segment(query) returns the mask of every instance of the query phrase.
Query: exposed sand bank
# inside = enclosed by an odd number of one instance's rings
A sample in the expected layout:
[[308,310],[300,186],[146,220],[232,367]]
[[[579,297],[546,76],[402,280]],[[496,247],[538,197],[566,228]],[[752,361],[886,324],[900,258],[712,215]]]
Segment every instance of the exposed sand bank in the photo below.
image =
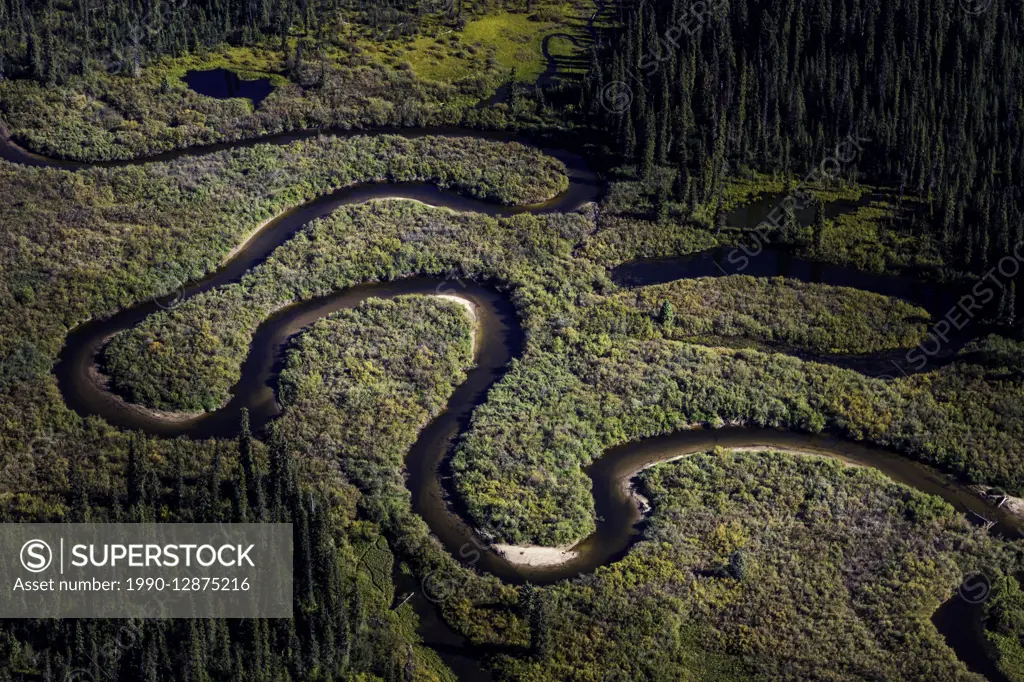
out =
[[549,547],[530,545],[521,546],[506,544],[495,544],[491,545],[497,553],[510,563],[518,566],[541,567],[561,565],[570,561],[577,557],[578,553],[572,550],[573,545],[565,545],[558,547]]
[[460,304],[467,312],[472,324],[471,329],[471,353],[475,359],[478,346],[478,333],[479,317],[476,310],[477,305],[469,299],[450,294],[435,294],[436,297],[454,302]]
[[114,401],[122,408],[128,411],[143,414],[165,423],[181,423],[190,421],[207,413],[201,411],[197,412],[169,411],[146,407],[140,404],[129,402],[110,388],[110,377],[102,373],[98,364],[95,360],[87,369],[87,378],[91,384],[105,394],[108,399]]

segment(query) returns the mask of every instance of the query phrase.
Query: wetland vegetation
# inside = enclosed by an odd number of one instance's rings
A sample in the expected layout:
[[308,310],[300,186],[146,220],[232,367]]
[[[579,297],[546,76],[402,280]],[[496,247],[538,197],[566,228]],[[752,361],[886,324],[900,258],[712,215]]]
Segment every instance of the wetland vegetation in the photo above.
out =
[[[735,3],[712,10],[670,50],[661,39],[690,10],[682,3],[531,2],[373,5],[332,0],[240,2],[44,3],[0,2],[0,514],[5,522],[289,520],[296,525],[295,618],[239,621],[0,620],[0,680],[63,680],[78,670],[115,680],[695,680],[982,680],[970,648],[1008,679],[1024,679],[1024,601],[1019,588],[1023,543],[1013,532],[1015,497],[1024,497],[1024,351],[1017,275],[1001,271],[1024,237],[1021,200],[1020,5],[997,0],[976,13],[938,3]],[[866,467],[771,447],[704,451],[610,482],[634,488],[650,507],[619,553],[577,577],[494,569],[488,544],[578,546],[603,524],[595,462],[658,435],[724,425],[828,434],[920,465],[927,494]],[[290,311],[312,319],[269,347],[272,413],[253,433],[247,412],[216,437],[169,437],[116,427],[97,409],[69,401],[63,367],[82,328],[117,332],[90,352],[116,410],[217,413],[233,398],[267,321]],[[947,308],[874,286],[884,273],[925,292],[991,290],[991,297],[968,315],[961,350],[940,341]],[[745,256],[750,268],[630,284],[617,268],[720,250]],[[273,86],[263,101],[206,96],[188,87],[188,74],[215,69]],[[981,573],[988,596],[951,636],[932,616]],[[935,344],[947,351],[912,374],[867,370],[852,359],[903,356]],[[498,303],[472,321],[460,304],[435,296],[482,289]],[[756,276],[768,250],[803,259],[788,277]],[[381,296],[331,311],[330,298],[363,285]],[[953,502],[973,490],[997,533]],[[443,515],[454,515],[480,546],[452,543]],[[135,643],[111,662],[105,645],[132,626]],[[5,137],[34,153],[88,163],[75,172],[18,150]],[[595,175],[562,162],[561,145],[586,156]],[[820,281],[813,266],[846,268],[842,285]],[[388,293],[391,281],[422,282],[412,296]],[[390,128],[464,125],[457,135]],[[526,132],[521,140],[481,133],[489,128]]]

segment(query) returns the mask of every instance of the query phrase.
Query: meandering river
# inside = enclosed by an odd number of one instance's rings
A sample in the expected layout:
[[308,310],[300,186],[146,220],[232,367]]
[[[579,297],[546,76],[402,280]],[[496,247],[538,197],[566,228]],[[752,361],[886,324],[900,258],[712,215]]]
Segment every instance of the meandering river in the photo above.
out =
[[[526,211],[568,212],[600,197],[601,186],[580,155],[563,150],[543,149],[566,164],[571,184],[564,193],[540,205],[506,209],[425,185],[368,184],[342,189],[296,208],[271,221],[215,272],[164,299],[144,302],[104,319],[87,322],[70,331],[54,372],[67,405],[83,417],[96,415],[121,428],[141,430],[158,436],[233,437],[237,432],[240,410],[247,407],[256,430],[280,413],[275,391],[283,351],[292,337],[321,317],[371,298],[387,298],[407,294],[453,294],[474,303],[478,317],[476,360],[465,381],[455,389],[444,412],[422,431],[405,461],[415,510],[455,557],[466,543],[483,544],[439,474],[456,439],[467,429],[470,416],[522,347],[522,334],[515,311],[508,298],[490,286],[474,283],[463,286],[424,277],[360,285],[283,309],[259,326],[229,403],[219,410],[186,419],[167,419],[124,402],[96,380],[96,359],[109,337],[135,326],[173,300],[183,300],[210,289],[235,282],[311,221],[328,215],[341,206],[381,198],[408,198],[454,209],[498,215]],[[1019,528],[1020,522],[948,476],[888,451],[826,435],[813,435],[777,430],[736,427],[716,430],[687,430],[623,445],[607,451],[589,467],[598,520],[597,530],[574,547],[575,558],[558,566],[530,567],[512,564],[495,551],[485,552],[473,566],[511,582],[551,583],[593,570],[623,557],[642,532],[642,515],[629,483],[646,466],[720,446],[737,449],[769,447],[829,457],[880,470],[894,480],[945,499],[961,511],[983,515],[998,522],[997,529]],[[709,255],[678,261],[626,264],[617,270],[618,280],[638,285],[700,275],[715,256]],[[934,304],[947,296],[917,282],[890,278],[883,282],[871,275],[843,269],[841,284],[903,296],[913,302]],[[266,142],[280,144],[328,132],[305,131],[166,154],[150,159],[112,164],[142,163]],[[4,140],[0,142],[0,158],[23,164],[81,168],[87,164],[64,163],[33,155]],[[822,265],[786,258],[787,274],[808,281],[821,280]],[[410,136],[437,134],[483,136],[500,140],[520,139],[506,134],[443,130],[375,131]],[[484,673],[469,658],[444,656],[455,668],[472,669],[475,680]],[[944,630],[948,640],[958,651],[973,645]],[[440,646],[458,646],[447,629]],[[778,258],[761,261],[757,268],[772,267]],[[425,618],[430,617],[421,603],[418,609]]]

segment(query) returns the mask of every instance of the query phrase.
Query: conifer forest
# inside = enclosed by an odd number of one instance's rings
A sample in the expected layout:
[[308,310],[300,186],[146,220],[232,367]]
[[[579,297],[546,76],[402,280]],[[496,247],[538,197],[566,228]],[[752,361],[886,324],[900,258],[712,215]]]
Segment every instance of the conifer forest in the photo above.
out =
[[559,682],[876,681],[1024,682],[1024,2],[1013,0],[0,0],[0,682]]

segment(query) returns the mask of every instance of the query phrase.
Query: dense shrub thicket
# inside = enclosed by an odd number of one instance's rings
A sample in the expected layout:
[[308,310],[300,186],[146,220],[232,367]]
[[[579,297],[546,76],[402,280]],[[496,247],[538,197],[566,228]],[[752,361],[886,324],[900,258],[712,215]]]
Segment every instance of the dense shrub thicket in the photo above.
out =
[[[956,571],[1007,563],[943,506],[870,475],[831,514],[836,543],[816,546],[794,581],[782,568],[796,559],[744,555],[737,565],[760,580],[727,599],[716,592],[737,580],[728,533],[706,515],[691,536],[706,546],[661,536],[598,575],[531,593],[460,568],[412,511],[400,464],[417,432],[448,396],[468,361],[468,324],[457,308],[437,301],[413,298],[363,306],[323,321],[296,342],[281,380],[285,410],[257,450],[258,471],[272,471],[271,462],[295,462],[304,480],[320,482],[339,497],[325,500],[344,584],[358,583],[332,604],[348,614],[352,652],[348,663],[327,654],[329,629],[323,621],[297,623],[298,646],[271,637],[256,649],[234,648],[252,677],[307,679],[316,660],[325,680],[352,677],[447,679],[431,653],[419,647],[409,606],[388,612],[393,585],[375,598],[392,552],[418,577],[443,569],[461,589],[443,608],[446,620],[476,643],[499,645],[507,656],[493,663],[514,679],[552,679],[577,664],[581,680],[604,676],[614,664],[632,678],[652,647],[666,653],[652,666],[675,679],[692,665],[777,679],[785,664],[770,651],[804,646],[797,671],[826,671],[824,660],[883,676],[933,664],[938,679],[958,669],[920,620],[953,588]],[[165,330],[168,352],[209,350],[188,340],[190,323],[223,320],[207,329],[220,343],[224,330],[240,330],[238,347],[247,346],[250,327],[276,306],[363,281],[425,272],[455,277],[491,278],[509,290],[527,334],[526,351],[478,410],[455,459],[456,483],[476,522],[506,539],[551,543],[577,538],[592,526],[592,503],[580,468],[609,445],[699,422],[746,421],[814,430],[826,426],[897,449],[968,477],[1021,490],[1020,348],[1003,340],[977,344],[960,364],[890,383],[772,353],[705,348],[657,335],[585,327],[599,306],[630,296],[612,284],[596,244],[604,234],[587,215],[522,215],[500,220],[395,201],[346,207],[296,237],[238,283],[153,317],[135,330]],[[406,141],[315,140],[283,147],[263,146],[135,168],[67,172],[0,166],[0,218],[9,228],[0,233],[0,433],[5,518],[64,521],[83,508],[99,515],[132,477],[130,437],[97,419],[82,420],[65,408],[50,370],[70,326],[135,303],[211,270],[254,226],[285,209],[330,189],[406,163]],[[835,475],[801,467],[765,493],[755,483],[775,476],[739,463],[711,482],[696,506],[730,515],[727,490],[738,489],[736,518],[753,545],[768,544],[818,518],[819,497],[802,507],[788,504]],[[233,511],[260,509],[259,499],[237,494],[245,443],[146,439],[161,499],[221,481]],[[888,565],[870,578],[886,611],[858,601],[818,593],[806,585],[833,584],[839,555],[865,540],[839,511],[858,508],[869,493],[886,495],[863,520],[872,529],[895,524],[875,545]],[[37,623],[31,632],[10,624],[3,655],[43,678],[42,660],[27,655],[56,641],[51,670],[89,652],[76,633]],[[814,633],[819,614],[854,610],[862,620],[835,646]],[[676,626],[686,586],[696,583],[711,591],[692,630]],[[230,627],[210,623],[202,631],[169,633],[167,643],[237,640]],[[487,174],[468,174],[437,164],[436,175],[460,187],[483,187]],[[910,663],[894,662],[889,642],[904,638],[925,653]],[[879,634],[871,663],[851,653],[867,632]],[[748,623],[751,613],[778,615],[770,631]],[[173,674],[191,653],[175,649],[165,658]],[[635,640],[652,645],[608,654],[611,643]],[[726,557],[734,578],[705,576]],[[661,585],[657,601],[626,585]],[[687,506],[660,528],[680,527],[693,507]],[[648,640],[666,622],[672,625],[671,641]],[[747,291],[723,286],[720,306]],[[568,638],[592,632],[586,647],[574,647]],[[782,546],[803,553],[803,535]],[[100,623],[81,635],[110,636]],[[825,308],[842,292],[819,293]],[[351,568],[371,548],[365,571]],[[192,372],[186,352],[174,361]],[[669,231],[651,229],[652,245]],[[651,481],[653,500],[668,500]],[[700,546],[699,564],[685,557]],[[897,501],[911,499],[909,517]],[[665,482],[673,491],[690,483]]]
[[896,484],[870,470],[845,467],[837,462],[769,453],[731,453],[720,451],[654,467],[643,474],[643,485],[655,508],[644,539],[625,560],[584,578],[543,590],[547,606],[534,659],[503,657],[500,663],[512,679],[676,681],[683,679],[750,680],[825,680],[878,679],[981,680],[964,669],[928,618],[939,604],[953,594],[965,574],[984,566],[1006,569],[1019,559],[963,519],[950,506]]
[[[508,58],[495,58],[507,43],[466,37],[466,43],[459,42],[468,19],[475,14],[474,2],[359,4],[329,0],[297,3],[290,0],[263,2],[258,9],[244,2],[162,0],[136,3],[112,2],[84,11],[77,4],[5,2],[0,7],[0,112],[15,138],[42,153],[81,160],[129,159],[196,145],[250,138],[294,129],[464,125],[497,128],[539,121],[537,104],[520,96],[492,107],[480,107],[498,88],[517,79]],[[181,79],[187,71],[226,68],[248,78],[269,78],[276,88],[256,109],[245,99],[216,100],[191,91]],[[449,60],[457,66],[445,78],[415,70],[406,56],[411,36],[423,31],[424,61]],[[514,16],[531,19],[536,31],[559,25],[567,11],[558,5],[546,19],[537,12]],[[518,0],[502,5],[507,12],[523,11],[536,4]],[[530,60],[542,61],[539,48],[527,51]],[[511,42],[522,36],[501,36]]]
[[[985,626],[1002,670],[1020,677],[1023,598],[1006,573],[1021,562],[1013,547],[971,528],[949,506],[861,469],[784,455],[714,453],[651,469],[642,478],[654,508],[645,538],[623,561],[551,588],[512,588],[458,566],[412,511],[400,464],[419,428],[437,413],[469,362],[470,326],[456,306],[422,297],[371,303],[320,321],[295,342],[280,381],[284,410],[261,445],[243,427],[236,443],[139,439],[65,409],[50,370],[69,327],[169,291],[208,272],[258,224],[315,196],[360,181],[424,181],[504,204],[536,202],[565,188],[563,168],[531,149],[475,141],[384,137],[256,147],[140,167],[69,173],[0,166],[0,518],[11,521],[291,519],[297,527],[296,618],[279,622],[146,622],[135,647],[108,665],[99,648],[116,637],[120,623],[23,621],[0,627],[0,676],[52,680],[84,666],[95,679],[449,680],[453,677],[417,637],[410,605],[394,609],[393,557],[418,577],[442,571],[461,589],[442,607],[446,619],[475,643],[498,645],[491,663],[503,680],[876,679],[973,680],[926,619],[969,570],[996,574]],[[684,1],[605,6],[611,30],[559,126],[585,117],[608,132],[607,152],[631,166],[594,220],[580,215],[490,219],[393,202],[348,208],[309,228],[241,281],[153,317],[113,342],[105,360],[118,388],[139,403],[189,409],[214,408],[223,400],[256,324],[279,306],[361,282],[423,273],[492,279],[510,290],[527,333],[526,350],[478,411],[453,463],[457,487],[474,521],[504,540],[553,544],[576,539],[593,527],[593,506],[582,468],[611,445],[695,424],[749,423],[838,432],[894,448],[972,480],[1024,491],[1021,344],[993,337],[972,345],[954,366],[889,382],[775,353],[707,348],[684,341],[715,335],[804,349],[855,352],[915,343],[922,331],[920,312],[898,302],[828,288],[736,278],[621,292],[604,268],[632,258],[685,253],[751,238],[750,224],[731,229],[723,218],[756,171],[777,173],[771,192],[790,193],[793,179],[836,159],[836,183],[854,194],[860,173],[891,185],[896,206],[917,195],[911,218],[877,204],[800,230],[789,224],[771,234],[813,256],[873,270],[940,265],[981,274],[1022,240],[1021,3],[783,1],[719,5],[696,17]],[[16,139],[44,152],[79,159],[125,159],[177,148],[315,126],[535,125],[555,110],[510,89],[508,102],[477,108],[499,83],[514,80],[494,58],[458,82],[427,82],[376,41],[339,43],[334,32],[350,18],[381,33],[412,34],[440,8],[402,1],[384,7],[322,0],[61,3],[0,0],[0,113]],[[277,88],[255,112],[245,101],[201,98],[180,82],[184,70],[217,66],[271,76]],[[1021,306],[1013,283],[999,289],[999,319],[1011,327]],[[441,19],[456,30],[470,3],[458,2]],[[684,36],[673,29],[693,19],[700,25]]]
[[[654,507],[646,537],[625,560],[586,577],[550,588],[507,588],[458,566],[429,536],[421,519],[408,511],[399,463],[415,438],[417,426],[436,413],[470,357],[466,320],[454,305],[423,297],[400,297],[391,301],[373,301],[320,321],[294,343],[282,379],[287,409],[273,427],[275,436],[293,444],[296,457],[314,471],[343,471],[365,491],[360,509],[402,538],[395,549],[425,573],[446,575],[458,588],[444,605],[446,616],[476,641],[515,647],[522,655],[503,655],[494,663],[503,678],[525,680],[586,679],[675,680],[701,674],[719,679],[846,678],[852,675],[886,678],[971,679],[927,619],[938,603],[950,596],[966,573],[983,568],[994,576],[1011,569],[1018,559],[1012,549],[971,526],[947,504],[893,483],[878,473],[825,460],[772,453],[740,454],[717,452],[655,467],[643,474],[642,487]],[[634,590],[637,580],[652,590]],[[827,625],[841,623],[838,635]],[[435,374],[421,372],[426,362]]]
[[[430,176],[452,188],[505,201],[546,196],[565,184],[558,164],[521,145],[432,137],[409,140],[397,136],[312,139],[287,145],[263,145],[139,166],[100,168],[74,173],[0,163],[0,225],[0,258],[3,264],[0,291],[0,399],[0,446],[8,455],[5,468],[11,490],[35,489],[64,470],[58,462],[72,450],[89,449],[99,457],[118,440],[107,428],[89,421],[90,436],[83,435],[81,421],[65,408],[50,371],[70,327],[178,289],[212,271],[256,226],[297,205],[354,182]],[[78,434],[68,439],[65,451],[63,434]]]
[[[201,294],[170,311],[157,313],[111,342],[104,362],[117,388],[132,398],[153,406],[174,409],[215,409],[223,404],[237,378],[256,327],[274,310],[295,301],[318,297],[360,282],[390,280],[417,274],[486,277],[517,284],[527,279],[540,283],[546,266],[555,267],[559,250],[568,250],[570,241],[555,240],[555,254],[546,251],[553,238],[548,229],[553,219],[524,214],[503,220],[427,207],[413,202],[385,200],[342,208],[327,219],[316,221],[243,278],[239,283]],[[581,227],[568,219],[569,230]]]
[[[325,403],[310,411],[320,412],[329,404],[331,410],[359,412],[370,401],[378,406],[374,419],[390,423],[416,425],[443,410],[444,402],[452,387],[464,378],[463,370],[472,363],[472,332],[467,315],[460,304],[445,300],[419,296],[403,296],[390,301],[371,299],[352,311],[343,311],[317,322],[300,336],[287,352],[286,366],[280,377],[280,399],[286,407],[303,401],[303,409],[314,408],[308,401],[315,400]],[[339,420],[338,427],[349,430],[337,433],[338,445],[353,449],[347,460],[369,444],[351,436],[362,427],[354,420]],[[410,409],[417,416],[409,418]]]
[[764,279],[736,275],[726,277],[676,281],[668,284],[640,288],[611,297],[597,306],[584,322],[583,328],[589,333],[605,331],[643,338],[657,335],[676,340],[713,337],[740,337],[759,340],[785,347],[827,353],[855,354],[917,345],[924,337],[930,315],[926,311],[900,300],[848,288],[806,283],[782,278]]
[[1021,379],[1002,368],[984,369],[974,365],[956,365],[894,381],[884,381],[844,369],[758,351],[714,349],[663,340],[612,339],[606,336],[580,337],[563,352],[532,354],[515,363],[506,377],[492,389],[490,399],[475,412],[473,425],[453,458],[457,484],[474,518],[503,540],[557,545],[579,539],[594,528],[590,481],[581,471],[607,447],[696,425],[749,424],[817,432],[828,427],[856,439],[889,446],[971,480],[995,482],[1017,493],[1024,485],[1018,465],[1024,429],[1020,407]]
[[[939,242],[951,266],[982,274],[1021,242],[1024,121],[1018,87],[1024,71],[1021,4],[1013,0],[955,3],[938,0],[910,0],[898,3],[854,0],[783,0],[698,6],[673,0],[622,4],[603,51],[595,52],[583,88],[585,110],[614,138],[610,145],[626,161],[635,163],[653,191],[670,192],[690,205],[711,204],[713,214],[723,207],[728,177],[744,171],[781,172],[784,176],[855,179],[860,175],[897,190],[897,202],[914,195],[925,207],[902,227],[906,241],[925,236]],[[1014,302],[1009,286],[1002,296],[1004,306]],[[658,176],[658,167],[672,168],[665,179]]]
[[[414,437],[428,414],[437,412],[471,357],[470,324],[461,306],[448,302],[412,298],[369,305],[320,322],[299,340],[284,378],[287,405],[295,405],[264,444],[253,439],[244,420],[237,440],[195,446],[133,436],[120,463],[92,468],[72,457],[65,488],[36,495],[4,495],[0,503],[0,520],[62,522],[289,522],[295,526],[295,617],[290,619],[117,621],[111,620],[45,620],[0,623],[0,670],[61,679],[85,675],[136,680],[203,680],[217,675],[256,680],[412,679],[443,682],[455,680],[433,651],[421,645],[413,629],[416,618],[410,605],[392,609],[396,594],[390,578],[394,559],[377,523],[360,510],[361,505],[382,506],[380,493],[367,503],[327,452],[307,453],[297,444],[313,442],[308,433],[297,434],[291,426],[324,416],[341,426],[336,409],[354,417],[338,440],[359,447],[358,428],[383,423],[406,440]],[[372,463],[399,471],[395,459]],[[402,500],[398,476],[391,500]],[[315,436],[320,447],[331,434],[325,430]],[[103,644],[114,638],[120,643],[116,651]],[[400,458],[404,440],[392,441]],[[106,456],[115,455],[106,442]]]
[[995,649],[995,659],[1000,670],[1013,682],[1024,680],[1024,592],[1021,588],[1019,576],[1001,576],[992,582],[990,594],[984,605],[984,622],[985,634],[990,644]]
[[[255,327],[274,310],[292,302],[318,296],[359,282],[385,280],[420,274],[465,273],[520,285],[532,279],[530,261],[535,267],[572,247],[570,242],[555,242],[540,233],[547,219],[521,215],[507,221],[442,211],[406,203],[381,201],[343,209],[303,231],[237,284],[201,295],[172,311],[158,313],[110,343],[105,362],[118,390],[138,402],[165,409],[216,409],[228,399],[230,387],[236,382]],[[598,299],[585,311],[568,313],[585,334],[609,333],[644,338],[740,337],[823,353],[857,353],[915,345],[922,337],[927,313],[904,302],[842,288],[779,281],[761,282],[748,276],[668,284]],[[572,267],[604,277],[584,259]],[[672,320],[665,320],[667,302]]]
[[[502,220],[435,209],[405,202],[377,202],[344,208],[297,236],[237,284],[204,294],[171,311],[156,314],[114,343],[134,390],[159,396],[164,407],[219,407],[236,380],[255,326],[277,307],[362,281],[389,279],[419,273],[491,278],[509,285],[532,342],[526,356],[494,391],[504,398],[483,404],[454,462],[458,485],[475,519],[504,540],[560,544],[577,539],[594,527],[588,481],[580,469],[610,445],[699,423],[745,422],[817,431],[827,427],[901,450],[973,480],[1023,489],[1018,470],[1021,424],[1011,398],[1022,389],[1015,374],[960,365],[890,383],[833,367],[762,352],[703,349],[665,339],[663,320],[633,327],[620,323],[638,315],[664,317],[664,306],[649,306],[601,327],[602,310],[645,294],[616,291],[602,270],[584,259],[566,258],[585,233],[586,221],[527,215]],[[774,330],[794,345],[825,343],[834,338],[882,346],[890,329],[852,313],[809,332],[802,310]],[[709,284],[727,311],[770,284],[744,284],[737,278]],[[905,344],[921,332],[914,307],[862,294],[882,311],[902,311],[914,331],[898,338]],[[840,307],[845,290],[802,285],[821,313]],[[765,339],[764,328],[749,325],[743,331]],[[526,427],[513,426],[523,414],[535,414]],[[695,314],[681,303],[682,316]],[[652,289],[656,293],[687,283]]]

